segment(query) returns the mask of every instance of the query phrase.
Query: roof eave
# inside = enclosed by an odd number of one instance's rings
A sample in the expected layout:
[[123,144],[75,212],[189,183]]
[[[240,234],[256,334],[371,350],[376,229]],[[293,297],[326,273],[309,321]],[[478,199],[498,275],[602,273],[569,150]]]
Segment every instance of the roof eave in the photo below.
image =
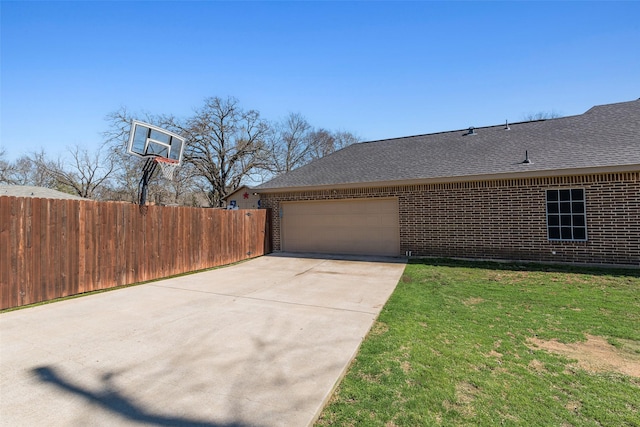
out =
[[640,172],[640,164],[580,168],[555,169],[551,170],[535,170],[516,172],[490,174],[457,176],[385,181],[365,182],[337,184],[329,184],[310,186],[280,187],[276,188],[252,189],[259,194],[268,194],[307,191],[313,191],[362,188],[378,188],[382,187],[448,183],[513,179],[520,179],[546,177],[585,175],[607,173]]
[[239,192],[243,190],[248,190],[253,191],[253,188],[247,185],[241,185],[241,186],[235,189],[234,191],[223,197],[222,196],[222,200],[225,200],[229,198]]

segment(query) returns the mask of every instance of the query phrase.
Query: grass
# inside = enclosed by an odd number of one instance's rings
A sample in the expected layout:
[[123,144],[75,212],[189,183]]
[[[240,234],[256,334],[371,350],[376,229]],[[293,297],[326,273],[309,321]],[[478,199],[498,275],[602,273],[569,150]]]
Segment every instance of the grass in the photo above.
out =
[[553,426],[640,426],[640,378],[611,371],[595,371],[579,367],[574,359],[533,346],[530,339],[557,340],[562,343],[585,342],[587,335],[603,337],[632,363],[640,364],[640,276],[638,271],[583,269],[528,265],[439,261],[409,263],[399,284],[363,343],[357,356],[315,425],[322,426],[496,426],[500,425]]

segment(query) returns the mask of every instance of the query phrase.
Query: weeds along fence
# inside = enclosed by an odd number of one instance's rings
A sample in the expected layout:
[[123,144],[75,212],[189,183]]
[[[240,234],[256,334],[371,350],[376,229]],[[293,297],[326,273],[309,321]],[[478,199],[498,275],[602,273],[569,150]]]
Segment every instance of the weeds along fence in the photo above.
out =
[[105,289],[223,265],[262,255],[270,251],[270,228],[268,210],[226,210],[183,207],[139,206],[125,203],[13,197],[2,196],[0,200],[0,310],[96,290]]

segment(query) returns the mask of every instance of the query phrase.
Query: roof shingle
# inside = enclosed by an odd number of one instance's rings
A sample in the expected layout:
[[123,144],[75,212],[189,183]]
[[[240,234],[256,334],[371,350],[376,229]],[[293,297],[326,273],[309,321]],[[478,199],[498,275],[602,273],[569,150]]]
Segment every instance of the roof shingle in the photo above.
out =
[[[505,130],[505,124],[476,128],[475,135],[468,135],[468,129],[361,143],[352,145],[258,186],[255,190],[269,190],[312,187],[355,185],[369,186],[377,183],[477,177],[485,175],[546,173],[551,174],[558,170],[614,167],[625,166],[634,171],[640,170],[640,100],[597,106],[580,115],[553,119],[509,124],[510,130]],[[532,163],[523,164],[526,151]]]
[[89,200],[78,196],[43,187],[18,185],[0,185],[0,196],[28,197],[52,199],[62,199],[85,200]]

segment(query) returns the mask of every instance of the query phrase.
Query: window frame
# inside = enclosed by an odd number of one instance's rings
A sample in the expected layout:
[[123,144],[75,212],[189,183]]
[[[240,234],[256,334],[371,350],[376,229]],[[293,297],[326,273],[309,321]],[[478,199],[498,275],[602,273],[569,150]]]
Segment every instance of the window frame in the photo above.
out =
[[[547,232],[547,240],[554,242],[584,242],[588,241],[587,213],[586,202],[586,189],[581,187],[571,187],[569,188],[551,188],[545,190],[545,212]],[[582,192],[582,199],[574,199],[574,195],[577,190]],[[575,203],[581,203],[581,208],[582,212],[573,212],[576,207]],[[584,238],[575,238],[576,232],[584,232]],[[569,230],[571,234],[571,238],[563,237],[563,233]],[[550,212],[550,207],[555,203],[557,207],[556,212]],[[555,200],[550,200],[550,192],[555,192]],[[557,232],[558,237],[552,237],[552,229]],[[550,222],[550,217],[557,218],[553,225]],[[574,223],[579,216],[581,224]],[[570,224],[565,224],[566,219],[570,219]],[[565,197],[568,193],[568,199]]]

